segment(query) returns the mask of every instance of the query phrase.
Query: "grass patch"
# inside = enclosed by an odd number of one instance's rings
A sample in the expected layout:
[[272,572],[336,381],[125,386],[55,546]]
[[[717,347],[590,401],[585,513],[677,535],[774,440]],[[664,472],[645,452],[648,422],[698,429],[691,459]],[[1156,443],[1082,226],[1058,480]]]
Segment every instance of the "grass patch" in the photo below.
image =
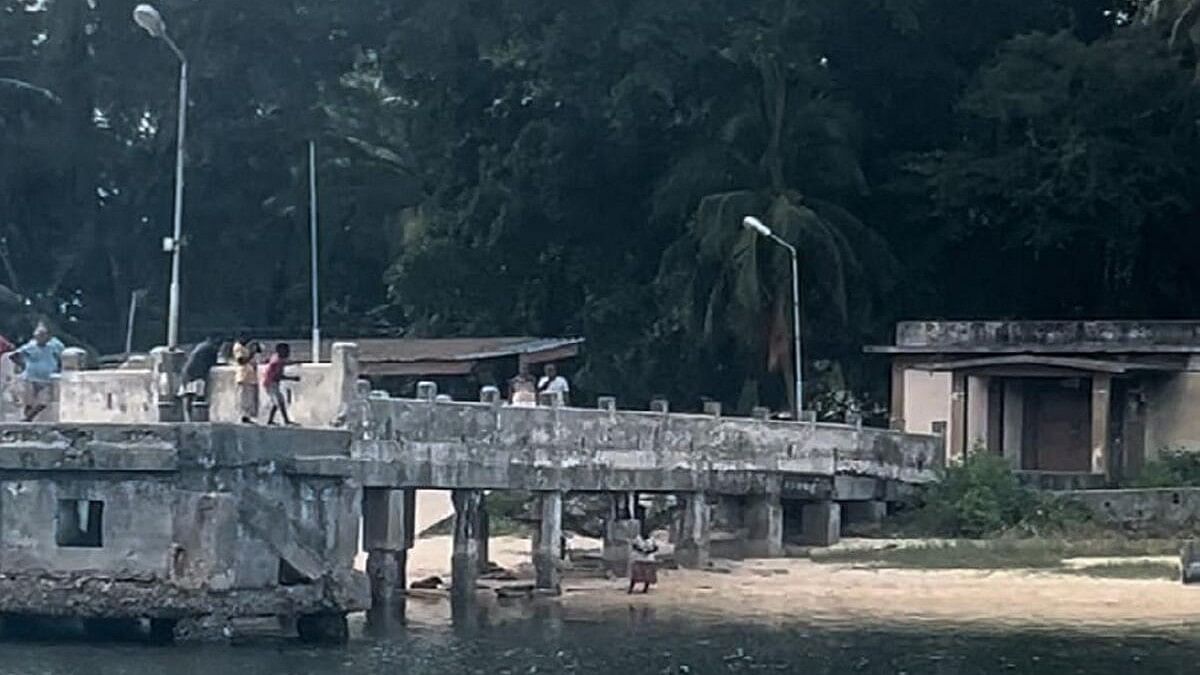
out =
[[[1066,541],[1038,539],[1002,539],[985,541],[963,540],[940,544],[920,545],[878,549],[847,549],[815,550],[810,553],[811,558],[817,563],[863,565],[884,568],[935,569],[1053,569],[1063,567],[1063,559],[1081,557],[1137,557],[1178,554],[1180,542],[1173,540],[1132,540],[1115,538],[1110,540]],[[1133,565],[1143,564],[1138,561],[1129,563]]]
[[1065,567],[1057,571],[1064,574],[1099,578],[1118,579],[1178,580],[1180,576],[1180,570],[1177,564],[1167,562],[1142,560],[1138,561],[1116,562],[1080,567]]

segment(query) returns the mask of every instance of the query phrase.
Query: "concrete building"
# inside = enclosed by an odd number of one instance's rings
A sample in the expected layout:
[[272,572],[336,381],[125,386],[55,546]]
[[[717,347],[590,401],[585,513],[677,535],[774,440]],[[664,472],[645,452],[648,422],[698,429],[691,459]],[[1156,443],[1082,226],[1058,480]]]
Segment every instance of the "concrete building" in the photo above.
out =
[[917,321],[898,323],[894,345],[868,347],[865,351],[891,357],[891,424],[894,429],[926,433],[945,428],[948,459],[959,459],[979,448],[1005,457],[1034,483],[1052,487],[1098,486],[1137,475],[1144,463],[1165,449],[1200,450],[1200,322],[1134,321]]

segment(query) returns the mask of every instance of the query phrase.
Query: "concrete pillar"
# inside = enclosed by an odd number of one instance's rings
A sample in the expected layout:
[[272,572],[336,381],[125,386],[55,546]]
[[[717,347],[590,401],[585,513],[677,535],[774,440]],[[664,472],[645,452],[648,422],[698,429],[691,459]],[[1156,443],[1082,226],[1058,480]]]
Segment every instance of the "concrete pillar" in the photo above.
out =
[[478,518],[475,531],[478,556],[478,569],[481,574],[488,571],[490,563],[490,550],[489,546],[490,534],[490,517],[487,508],[487,496],[482,494],[480,507],[478,511]]
[[748,495],[744,518],[748,532],[744,549],[746,557],[755,558],[764,558],[781,557],[783,553],[783,522],[784,518],[781,500],[779,494]]
[[1111,375],[1107,373],[1096,373],[1092,375],[1091,386],[1091,398],[1092,416],[1091,435],[1091,473],[1100,474],[1108,478],[1110,473],[1109,450],[1109,424],[1111,404]]
[[399,605],[403,600],[407,584],[406,579],[407,551],[410,539],[407,531],[409,520],[407,494],[413,491],[387,488],[363,488],[363,549],[368,552],[367,571],[370,584],[373,609]]
[[705,401],[703,405],[703,410],[706,415],[719,418],[722,414],[722,404],[718,401]]
[[1003,456],[1011,465],[1015,469],[1020,469],[1022,460],[1024,429],[1024,386],[1022,381],[1017,379],[1006,379],[1004,383],[1003,402],[1003,427],[1002,438]]
[[676,539],[675,554],[676,560],[681,567],[697,569],[708,566],[710,554],[710,508],[704,493],[690,493],[683,497],[683,506],[680,525]]
[[802,510],[802,521],[803,537],[806,544],[816,546],[829,546],[835,544],[840,540],[841,520],[841,507],[839,503],[832,500],[805,504]]
[[842,517],[847,524],[879,526],[887,514],[887,502],[880,500],[870,500],[868,501],[851,501],[841,502]]
[[640,521],[633,517],[635,505],[630,502],[631,496],[627,493],[610,494],[610,512],[605,524],[602,555],[606,571],[616,576],[621,577],[627,575],[631,551],[631,543],[640,534]]
[[890,396],[889,429],[904,431],[906,414],[905,407],[906,364],[901,358],[897,357],[892,361],[890,384]]
[[967,432],[966,453],[972,453],[979,449],[993,450],[987,447],[989,436],[989,393],[990,377],[968,376],[967,381],[967,409],[966,428]]
[[62,371],[79,371],[84,369],[87,356],[87,352],[80,348],[74,347],[70,347],[63,350],[61,357],[61,363]]
[[470,599],[474,596],[479,569],[478,534],[479,514],[482,504],[482,492],[478,490],[458,489],[452,491],[452,500],[455,510],[452,561],[452,593],[454,599]]
[[967,449],[966,441],[967,437],[966,425],[967,411],[967,377],[962,373],[956,370],[952,375],[950,419],[947,428],[947,463],[960,463],[964,460]]
[[[327,395],[334,395],[338,401],[334,420],[310,420],[316,424],[336,424],[341,420],[347,419],[356,405],[360,405],[360,393],[358,389],[359,363],[359,348],[357,344],[346,342],[334,342],[330,348],[330,359],[331,367],[329,385],[331,391]],[[303,424],[306,420],[297,420]]]
[[155,388],[158,411],[158,421],[163,422],[182,422],[182,407],[176,395],[179,388],[179,372],[187,355],[179,350],[172,350],[165,347],[156,347],[151,352],[151,359],[155,381]]
[[535,571],[535,588],[540,591],[545,591],[557,594],[561,592],[559,565],[561,559],[562,529],[562,492],[540,492],[539,497],[539,522],[534,534],[532,555]]

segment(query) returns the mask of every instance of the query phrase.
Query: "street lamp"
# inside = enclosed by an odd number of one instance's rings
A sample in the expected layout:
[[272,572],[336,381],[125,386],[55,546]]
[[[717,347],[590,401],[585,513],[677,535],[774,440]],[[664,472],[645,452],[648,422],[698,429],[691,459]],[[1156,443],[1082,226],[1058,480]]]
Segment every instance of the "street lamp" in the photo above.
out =
[[753,216],[746,216],[742,222],[742,226],[747,230],[770,239],[787,250],[791,257],[792,287],[793,330],[794,344],[794,394],[795,398],[794,409],[794,416],[796,421],[800,421],[803,408],[802,359],[800,324],[800,308],[798,254],[796,247],[781,238],[777,235],[759,219]]
[[188,63],[186,57],[168,33],[165,22],[156,8],[148,4],[138,4],[133,11],[133,21],[154,38],[163,40],[179,59],[180,65],[176,155],[173,236],[168,240],[164,240],[164,250],[172,254],[171,280],[170,284],[167,340],[169,348],[176,348],[178,344],[180,297],[180,257],[182,242],[182,216],[184,185],[184,142],[186,130],[187,86]]

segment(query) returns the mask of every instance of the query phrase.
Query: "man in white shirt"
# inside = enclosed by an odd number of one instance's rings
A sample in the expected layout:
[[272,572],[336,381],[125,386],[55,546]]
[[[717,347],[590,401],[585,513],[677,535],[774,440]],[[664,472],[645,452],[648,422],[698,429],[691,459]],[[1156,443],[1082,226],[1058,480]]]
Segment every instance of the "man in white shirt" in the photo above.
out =
[[569,384],[565,377],[558,374],[555,364],[548,364],[543,371],[543,375],[538,382],[537,389],[539,393],[545,392],[556,393],[560,394],[564,406],[568,401],[568,397],[570,389]]

